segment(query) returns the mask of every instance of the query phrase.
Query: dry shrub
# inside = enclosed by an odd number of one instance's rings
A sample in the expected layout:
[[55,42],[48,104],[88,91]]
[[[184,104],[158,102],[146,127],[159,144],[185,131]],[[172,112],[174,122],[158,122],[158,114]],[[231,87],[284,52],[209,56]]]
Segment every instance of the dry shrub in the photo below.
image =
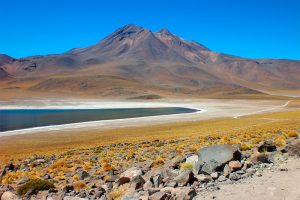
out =
[[126,191],[122,188],[117,188],[119,189],[116,189],[109,193],[109,197],[113,199],[114,200],[120,200],[124,194],[125,192]]
[[164,158],[163,158],[160,156],[156,158],[153,163],[153,166],[156,166],[163,165],[165,161]]
[[190,163],[181,163],[180,166],[181,169],[188,170],[192,170],[193,169],[193,165]]
[[241,152],[242,151],[251,150],[253,147],[253,145],[248,143],[242,143],[240,147]]
[[287,144],[285,138],[283,137],[279,137],[275,139],[274,144],[277,146],[282,147],[280,146],[285,146]]
[[298,137],[298,135],[297,131],[290,131],[287,133],[288,137]]
[[85,188],[86,188],[86,183],[83,181],[78,181],[74,183],[73,182],[73,186],[75,190],[79,191]]
[[36,192],[44,190],[48,190],[52,188],[54,188],[54,184],[51,182],[47,180],[35,179],[37,180],[32,180],[21,186],[17,189],[17,193],[22,196],[26,194],[29,190],[34,189]]

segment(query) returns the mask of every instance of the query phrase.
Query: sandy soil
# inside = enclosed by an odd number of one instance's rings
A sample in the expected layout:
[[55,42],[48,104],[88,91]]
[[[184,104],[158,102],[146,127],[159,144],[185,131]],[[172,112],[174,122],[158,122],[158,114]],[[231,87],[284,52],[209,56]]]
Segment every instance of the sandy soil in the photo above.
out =
[[288,109],[287,105],[288,105],[290,101],[282,100],[223,100],[201,99],[196,101],[194,100],[171,100],[143,101],[104,101],[80,99],[36,99],[34,100],[27,100],[3,101],[0,102],[0,109],[25,108],[69,108],[73,109],[84,108],[88,109],[99,108],[116,108],[159,107],[185,107],[198,109],[202,111],[194,113],[157,116],[123,119],[99,121],[88,122],[72,124],[42,127],[13,131],[9,131],[0,133],[0,136],[7,136],[19,134],[24,134],[44,132],[50,132],[60,130],[66,131],[99,130],[123,127],[139,126],[163,124],[172,122],[195,121],[216,118],[230,117],[237,118],[242,116],[262,113],[279,111]]
[[240,183],[233,185],[221,185],[220,190],[212,192],[204,192],[199,194],[195,200],[206,200],[210,199],[225,200],[285,200],[300,200],[300,187],[299,183],[300,177],[300,158],[296,159],[289,159],[286,166],[289,171],[268,171],[264,172],[262,177],[256,177],[249,179],[247,179]]

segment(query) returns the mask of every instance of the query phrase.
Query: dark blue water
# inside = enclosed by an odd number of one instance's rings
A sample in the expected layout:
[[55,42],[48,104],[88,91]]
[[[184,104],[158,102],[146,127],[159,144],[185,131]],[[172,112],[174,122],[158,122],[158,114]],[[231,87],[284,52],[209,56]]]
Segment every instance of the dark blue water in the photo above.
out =
[[46,126],[53,125],[57,125],[75,123],[93,121],[128,118],[149,116],[166,115],[172,114],[189,113],[196,112],[197,110],[187,108],[173,107],[167,108],[133,108],[111,109],[22,109],[0,110],[0,132],[29,128]]

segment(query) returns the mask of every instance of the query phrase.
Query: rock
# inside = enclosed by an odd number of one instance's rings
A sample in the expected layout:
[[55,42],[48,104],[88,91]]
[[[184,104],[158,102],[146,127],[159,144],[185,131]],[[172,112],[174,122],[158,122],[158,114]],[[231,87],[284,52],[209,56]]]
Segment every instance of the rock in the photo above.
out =
[[232,169],[228,166],[230,165],[226,164],[223,170],[224,176],[227,177],[229,176],[232,171]]
[[260,172],[256,172],[255,175],[259,177],[263,176],[262,175]]
[[80,171],[78,175],[79,175],[80,180],[84,180],[86,178],[90,176],[90,174],[88,172],[84,171]]
[[229,175],[229,179],[232,180],[236,181],[240,179],[242,177],[240,175],[234,172]]
[[126,177],[121,177],[117,182],[119,186],[125,184],[125,183],[129,183],[130,182],[130,178]]
[[140,197],[139,195],[139,200],[148,200],[149,198],[149,192],[145,191],[140,191],[139,193]]
[[195,177],[198,181],[203,182],[208,182],[212,181],[212,177],[209,175],[199,174],[201,175],[196,175]]
[[154,187],[159,187],[162,182],[162,176],[161,175],[157,175],[153,177],[152,176],[150,180],[152,180]]
[[45,159],[37,159],[32,163],[36,166],[47,162]]
[[287,173],[288,169],[286,166],[279,166],[278,170],[281,171],[286,171]]
[[291,143],[288,147],[287,150],[289,155],[292,156],[296,156],[300,157],[300,140],[298,139],[296,140],[295,140],[292,142]]
[[206,174],[210,174],[217,171],[221,171],[221,168],[223,164],[218,162],[214,160],[210,160],[207,162],[205,162],[200,171],[202,173]]
[[191,185],[194,179],[194,175],[193,172],[189,171],[182,171],[178,176],[174,178],[174,182],[175,180],[179,186],[186,186],[189,182]]
[[105,193],[106,192],[104,188],[100,187],[99,187],[95,189],[95,193],[94,194],[95,198],[99,198],[103,196]]
[[242,164],[238,161],[230,161],[228,165],[232,171],[234,171],[238,170],[242,168]]
[[212,178],[213,179],[217,179],[219,176],[218,172],[215,172],[210,175]]
[[113,175],[111,176],[107,179],[106,178],[105,182],[114,182],[120,178],[116,175]]
[[153,183],[151,182],[153,181],[148,180],[148,182],[147,180],[143,186],[144,191],[145,190],[149,190],[149,189],[154,187]]
[[219,182],[223,182],[227,180],[228,179],[224,176],[220,176],[218,179]]
[[263,154],[259,154],[257,157],[257,161],[263,163],[272,163],[272,162],[269,157],[269,154],[265,153],[261,153]]
[[130,192],[129,192],[123,195],[123,197],[121,197],[121,200],[139,200],[139,196],[140,196],[137,192],[133,191],[132,191]]
[[136,167],[133,167],[128,169],[119,176],[121,177],[126,177],[130,178],[131,181],[133,177],[138,176],[143,174],[141,169]]
[[7,191],[3,193],[1,197],[1,200],[18,200],[19,199],[17,195],[9,191]]
[[158,188],[150,188],[148,189],[149,195],[151,195],[160,191],[160,189]]
[[165,200],[167,197],[168,196],[167,193],[159,192],[157,192],[153,194],[149,197],[149,200]]
[[88,200],[88,198],[72,197],[73,196],[66,196],[62,199],[65,200]]
[[63,200],[63,195],[61,194],[56,194],[54,195],[50,196],[52,197],[48,196],[47,199],[48,200]]
[[194,174],[198,174],[200,169],[200,165],[201,167],[199,160],[198,162],[199,158],[198,155],[194,155],[192,156],[191,156],[186,159],[186,163],[190,163],[193,167],[192,171],[193,171]]
[[65,193],[68,193],[74,190],[74,189],[73,185],[66,185],[63,189],[62,191]]
[[161,192],[170,193],[172,194],[172,199],[185,200],[189,200],[193,199],[196,195],[196,193],[195,189],[188,187],[174,188],[166,187],[161,189]]
[[205,147],[203,148],[198,151],[199,162],[202,163],[208,163],[208,162],[213,160],[217,162],[225,165],[227,163],[232,160],[240,160],[241,158],[241,154],[239,150],[235,147],[231,145],[211,145],[213,146]]
[[257,149],[258,147],[258,152],[262,153],[269,152],[273,152],[277,150],[276,145],[275,146],[271,140],[267,140],[265,141],[261,141],[263,142],[259,143]]
[[15,167],[16,166],[12,163],[11,163],[7,165],[6,168],[8,171],[14,171]]
[[137,190],[141,188],[142,188],[145,183],[145,180],[141,177],[143,176],[139,175],[134,177],[133,177],[131,181],[131,187],[132,185],[134,189]]
[[48,174],[44,174],[41,178],[43,180],[47,180],[51,178],[52,177]]
[[171,181],[166,182],[165,187],[176,187],[177,186],[177,182],[173,180],[169,180]]
[[163,170],[162,171],[161,173],[163,177],[167,177],[171,179],[173,179],[177,176],[178,176],[180,171],[179,170],[169,169],[171,168],[167,168]]
[[20,185],[25,183],[29,181],[30,180],[26,177],[22,178],[17,182],[17,185]]

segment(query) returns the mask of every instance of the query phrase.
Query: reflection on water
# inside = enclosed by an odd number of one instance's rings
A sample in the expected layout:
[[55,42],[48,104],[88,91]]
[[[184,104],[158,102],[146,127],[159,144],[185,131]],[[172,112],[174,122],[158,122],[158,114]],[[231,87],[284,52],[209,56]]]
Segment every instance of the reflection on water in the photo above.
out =
[[53,125],[57,125],[74,123],[92,121],[115,119],[131,118],[135,117],[152,116],[174,114],[187,113],[191,113],[197,110],[187,108],[173,107],[167,108],[131,108],[109,109],[20,109],[4,110],[0,110],[0,132],[28,128],[39,127]]

